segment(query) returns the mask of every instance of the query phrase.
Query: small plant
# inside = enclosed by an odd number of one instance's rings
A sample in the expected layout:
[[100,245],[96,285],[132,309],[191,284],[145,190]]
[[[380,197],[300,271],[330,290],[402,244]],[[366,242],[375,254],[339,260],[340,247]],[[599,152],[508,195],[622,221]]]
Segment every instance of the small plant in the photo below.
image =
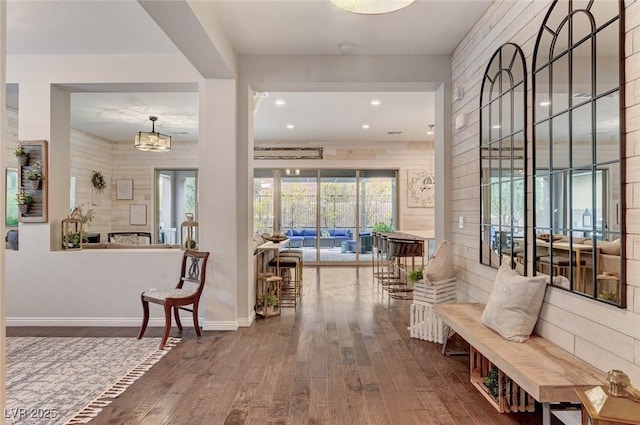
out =
[[374,224],[373,228],[373,232],[381,232],[386,233],[391,232],[394,230],[393,229],[390,225],[383,222],[378,222]]
[[33,202],[33,198],[31,194],[25,190],[24,189],[20,189],[16,194],[16,200],[18,205],[28,205],[32,203]]
[[194,239],[190,239],[185,242],[185,248],[188,249],[194,249],[197,247],[197,243]]
[[14,149],[14,155],[17,157],[22,157],[27,155],[27,153],[23,145],[19,144],[17,144]]
[[35,181],[43,179],[42,178],[42,168],[40,162],[36,162],[32,167],[32,168],[25,173],[25,177],[29,180]]
[[80,206],[76,206],[72,211],[69,216],[69,217],[73,218],[77,218],[81,220],[84,231],[88,230],[91,223],[95,217],[95,211],[91,208],[87,208],[86,213],[84,210],[85,204],[81,204]]
[[412,282],[416,282],[423,279],[423,269],[419,269],[413,270],[409,272],[408,271],[407,278]]
[[612,302],[617,302],[618,298],[616,293],[611,291],[602,291],[598,296],[598,298],[604,300]]
[[272,307],[276,307],[279,305],[279,301],[277,297],[274,293],[266,293],[268,294],[263,294],[259,295],[258,300],[258,305],[263,306]]
[[498,400],[499,392],[499,372],[497,368],[493,367],[488,373],[484,380],[484,383],[489,393],[494,399]]
[[94,187],[95,188],[101,190],[107,187],[106,177],[101,172],[97,171],[93,171],[92,178],[92,183]]
[[64,243],[70,248],[80,248],[81,236],[80,232],[73,232],[65,235],[64,238],[63,243]]

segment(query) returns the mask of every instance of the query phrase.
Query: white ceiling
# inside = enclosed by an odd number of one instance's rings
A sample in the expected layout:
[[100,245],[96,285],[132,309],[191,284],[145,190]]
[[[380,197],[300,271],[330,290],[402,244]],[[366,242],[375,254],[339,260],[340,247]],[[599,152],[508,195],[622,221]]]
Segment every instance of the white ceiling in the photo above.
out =
[[[327,0],[213,0],[207,4],[217,17],[234,49],[240,54],[270,54],[277,55],[300,54],[450,54],[492,1],[485,0],[454,1],[420,0],[399,12],[375,16],[357,15],[339,10]],[[425,93],[270,93],[256,113],[254,135],[257,140],[363,140],[426,140],[426,127],[433,122],[433,95]],[[104,1],[96,0],[73,1],[55,0],[38,1],[10,0],[8,4],[8,25],[7,48],[9,54],[179,54],[178,49],[135,0]],[[198,105],[197,92],[149,93],[148,88],[138,91],[133,83],[126,91],[105,93],[83,91],[72,95],[72,127],[114,141],[128,141],[136,131],[149,131],[148,115],[158,115],[157,130],[172,135],[176,142],[198,139]],[[272,103],[278,97],[287,101],[285,107],[277,107]],[[381,106],[372,107],[369,102],[374,98],[381,99]],[[345,50],[339,46],[348,42],[353,48]],[[398,135],[388,135],[388,131],[403,131]],[[372,126],[366,132],[362,128],[363,123]],[[285,128],[288,123],[296,125],[293,130]]]

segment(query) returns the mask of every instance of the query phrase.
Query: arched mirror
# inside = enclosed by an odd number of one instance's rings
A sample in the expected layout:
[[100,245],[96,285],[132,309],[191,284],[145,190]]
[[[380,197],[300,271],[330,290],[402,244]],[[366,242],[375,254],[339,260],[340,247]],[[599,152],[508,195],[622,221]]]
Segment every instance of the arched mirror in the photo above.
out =
[[523,52],[516,44],[508,43],[501,46],[493,55],[486,69],[482,83],[480,117],[480,165],[481,235],[480,258],[481,263],[495,267],[507,261],[521,274],[526,274],[526,234],[526,102],[526,67]]
[[624,200],[622,165],[623,133],[620,120],[624,97],[622,92],[623,54],[622,2],[606,0],[585,1],[557,0],[551,4],[538,35],[533,60],[534,208],[534,230],[536,237],[535,273],[553,276],[551,284],[594,299],[625,307],[624,269],[624,217],[622,211]]

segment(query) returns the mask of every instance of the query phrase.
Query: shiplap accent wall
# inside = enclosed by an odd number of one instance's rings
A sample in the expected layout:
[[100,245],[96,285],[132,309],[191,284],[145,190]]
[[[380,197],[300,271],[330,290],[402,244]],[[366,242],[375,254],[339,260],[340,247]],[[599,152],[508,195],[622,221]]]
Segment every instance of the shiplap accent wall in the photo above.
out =
[[254,168],[303,168],[313,169],[317,168],[334,169],[399,169],[398,182],[399,224],[397,228],[405,230],[418,230],[430,232],[434,232],[435,208],[407,208],[407,171],[414,169],[426,170],[433,173],[434,169],[434,144],[430,141],[398,142],[376,142],[364,144],[339,142],[301,142],[297,143],[287,142],[265,142],[255,141],[255,147],[324,147],[324,158],[320,160],[308,160],[304,161],[286,160],[277,161],[265,160],[254,160]]
[[[625,1],[626,68],[627,194],[626,214],[627,220],[627,310],[620,309],[554,288],[548,288],[536,332],[558,345],[602,370],[620,369],[628,373],[636,386],[640,385],[640,57],[640,1]],[[459,300],[465,302],[486,302],[493,285],[496,270],[479,264],[479,122],[479,97],[483,72],[493,53],[505,42],[514,42],[520,45],[525,55],[529,74],[537,33],[551,2],[544,0],[495,1],[454,52],[452,59],[452,75],[453,89],[464,87],[464,99],[453,102],[452,115],[468,114],[468,124],[461,130],[452,130],[453,221],[457,222],[459,216],[464,216],[467,224],[462,230],[453,224],[452,240],[459,286]],[[531,107],[528,111],[529,125],[527,132],[531,141]],[[528,147],[529,159],[528,170],[530,177],[532,152],[530,143]],[[531,207],[531,184],[529,184],[528,199]],[[527,213],[531,227],[531,208]],[[531,91],[527,99],[531,105]]]

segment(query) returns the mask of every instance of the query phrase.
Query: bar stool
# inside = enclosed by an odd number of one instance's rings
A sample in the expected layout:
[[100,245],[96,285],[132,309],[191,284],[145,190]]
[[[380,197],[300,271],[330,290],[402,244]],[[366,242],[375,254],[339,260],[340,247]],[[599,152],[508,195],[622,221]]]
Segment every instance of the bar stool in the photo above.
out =
[[[547,256],[539,258],[539,265],[543,268],[542,272],[550,275],[557,276],[561,275],[569,278],[569,267],[583,267],[587,264],[585,260],[581,260],[579,265],[576,263],[575,259],[571,262],[569,257],[559,256]],[[583,286],[583,282],[576,282],[576,289],[581,290],[578,288]]]
[[291,256],[282,256],[279,254],[269,261],[269,267],[275,270],[277,275],[283,278],[281,289],[281,302],[283,307],[292,307],[296,308],[299,296],[300,282],[300,276],[298,272],[300,261],[297,257]]
[[396,284],[391,284],[388,288],[389,297],[396,299],[411,299],[413,296],[409,295],[413,290],[407,278],[407,274],[411,271],[416,270],[416,259],[418,256],[421,260],[420,268],[424,270],[424,240],[415,238],[411,238],[401,235],[389,237],[389,252],[390,262],[397,271],[398,280]]
[[296,281],[298,284],[297,293],[299,298],[301,295],[301,288],[303,281],[304,262],[303,255],[303,251],[296,249],[288,249],[279,252],[280,257],[293,257],[299,260],[297,271],[296,269],[297,277]]

